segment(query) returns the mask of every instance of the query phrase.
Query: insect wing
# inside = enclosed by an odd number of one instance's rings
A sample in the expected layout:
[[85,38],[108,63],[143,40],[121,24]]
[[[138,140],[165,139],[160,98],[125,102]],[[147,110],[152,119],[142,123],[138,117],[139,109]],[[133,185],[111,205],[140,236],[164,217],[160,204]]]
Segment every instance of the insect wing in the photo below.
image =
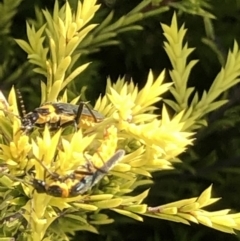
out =
[[67,103],[57,102],[59,103],[52,103],[53,107],[54,107],[57,114],[73,115],[77,115],[78,105],[74,105]]
[[86,176],[70,190],[71,196],[74,196],[82,194],[89,190],[92,187],[102,179],[106,174],[109,171],[114,167],[125,154],[125,151],[120,149],[100,168],[91,175]]
[[84,178],[71,188],[70,192],[70,196],[72,197],[77,196],[84,193],[89,190],[92,186],[93,179],[93,175],[88,175],[90,176],[85,176]]
[[118,162],[125,154],[125,151],[123,150],[118,150],[107,162],[92,175],[93,178],[91,187],[93,186],[101,180],[107,172],[109,172]]

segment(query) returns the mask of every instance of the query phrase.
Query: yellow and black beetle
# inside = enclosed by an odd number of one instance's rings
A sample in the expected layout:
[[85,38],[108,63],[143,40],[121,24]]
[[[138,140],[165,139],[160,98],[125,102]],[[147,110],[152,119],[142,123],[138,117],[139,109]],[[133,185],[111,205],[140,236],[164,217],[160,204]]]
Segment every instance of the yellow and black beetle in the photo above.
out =
[[[17,88],[16,91],[17,93],[18,107],[20,115],[15,116],[20,119],[21,123],[21,130],[26,133],[31,132],[34,127],[44,128],[46,124],[50,127],[48,128],[53,131],[58,129],[61,127],[66,127],[70,125],[74,125],[75,129],[80,128],[87,128],[95,123],[101,122],[105,118],[102,114],[97,111],[90,108],[86,102],[82,102],[78,105],[68,103],[58,102],[48,102],[43,104],[39,107],[35,108],[32,112],[26,113],[25,107],[22,96],[19,90]],[[5,107],[6,103],[8,105],[5,98],[0,91],[0,101],[4,106],[3,111],[9,113],[9,111]]]
[[27,133],[31,131],[35,127],[43,128],[47,124],[50,130],[56,130],[61,127],[65,127],[70,125],[74,125],[75,129],[82,127],[84,128],[84,124],[90,126],[95,123],[101,122],[105,118],[102,114],[97,111],[90,108],[86,102],[81,101],[79,105],[69,104],[71,103],[55,102],[48,102],[43,104],[39,107],[35,108],[32,112],[26,113],[26,111],[24,103],[23,98],[19,89],[16,89],[18,103],[20,116],[16,116],[21,120],[21,130]]
[[46,103],[30,112],[21,118],[22,127],[21,128],[23,131],[28,132],[32,130],[34,126],[43,127],[47,124],[51,130],[56,130],[61,127],[65,127],[73,124],[76,129],[81,126],[81,121],[86,120],[91,123],[96,123],[101,122],[104,118],[104,116],[95,110],[91,110],[89,106],[85,103],[81,101],[79,105],[73,105],[73,104],[57,102],[56,103],[52,103],[48,102],[50,103]]

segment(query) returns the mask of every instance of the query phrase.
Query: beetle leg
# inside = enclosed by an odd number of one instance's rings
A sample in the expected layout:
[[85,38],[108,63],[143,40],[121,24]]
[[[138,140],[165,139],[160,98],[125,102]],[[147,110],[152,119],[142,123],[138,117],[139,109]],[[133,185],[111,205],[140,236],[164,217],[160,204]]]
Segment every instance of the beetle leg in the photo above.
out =
[[79,105],[79,106],[76,117],[75,119],[76,123],[80,123],[79,122],[81,118],[81,114],[82,116],[84,106],[87,108],[94,120],[94,122],[98,122],[96,117],[91,109],[88,105],[88,104],[82,101],[81,101]]

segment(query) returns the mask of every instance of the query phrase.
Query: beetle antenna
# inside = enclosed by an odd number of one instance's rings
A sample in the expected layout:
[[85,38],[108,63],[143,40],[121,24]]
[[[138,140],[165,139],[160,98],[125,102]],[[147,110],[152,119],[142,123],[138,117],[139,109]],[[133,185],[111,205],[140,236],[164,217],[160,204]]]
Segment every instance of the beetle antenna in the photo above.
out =
[[19,89],[16,89],[17,97],[18,101],[20,105],[19,108],[20,116],[24,118],[26,115],[26,110],[22,95]]

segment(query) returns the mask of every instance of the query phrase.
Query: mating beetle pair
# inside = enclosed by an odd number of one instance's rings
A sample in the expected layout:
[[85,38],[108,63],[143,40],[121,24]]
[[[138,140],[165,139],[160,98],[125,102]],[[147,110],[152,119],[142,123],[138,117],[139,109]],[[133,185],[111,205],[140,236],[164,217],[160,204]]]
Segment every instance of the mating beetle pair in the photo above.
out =
[[[84,193],[90,189],[96,184],[116,165],[125,154],[124,150],[120,149],[108,160],[99,168],[94,167],[94,171],[87,167],[88,171],[86,172],[77,170],[70,174],[63,177],[59,177],[56,173],[50,173],[51,178],[53,181],[49,183],[49,184],[42,180],[37,179],[33,179],[33,183],[32,184],[35,189],[38,193],[45,193],[51,196],[58,197],[67,198],[74,197],[80,195]],[[79,173],[81,178],[78,177]]]

